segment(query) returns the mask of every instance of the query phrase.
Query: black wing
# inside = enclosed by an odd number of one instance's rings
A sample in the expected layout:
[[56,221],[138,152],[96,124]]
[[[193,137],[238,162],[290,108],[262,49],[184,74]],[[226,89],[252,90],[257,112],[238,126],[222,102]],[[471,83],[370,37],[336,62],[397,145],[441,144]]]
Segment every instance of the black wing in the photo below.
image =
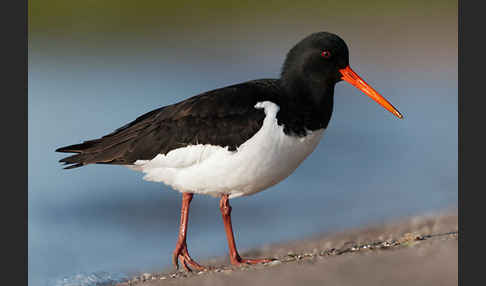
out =
[[275,102],[278,100],[278,80],[266,79],[247,82],[218,89],[197,95],[181,102],[151,111],[139,117],[132,122],[99,139],[91,140],[79,144],[63,147],[56,150],[57,152],[78,153],[59,161],[68,164],[73,164],[65,168],[74,168],[93,163],[116,164],[131,164],[138,160],[149,160],[160,154],[165,154],[174,149],[195,144],[209,144],[227,147],[232,151],[249,139],[261,128],[265,115],[262,109],[257,109],[253,106],[258,102],[268,100]]

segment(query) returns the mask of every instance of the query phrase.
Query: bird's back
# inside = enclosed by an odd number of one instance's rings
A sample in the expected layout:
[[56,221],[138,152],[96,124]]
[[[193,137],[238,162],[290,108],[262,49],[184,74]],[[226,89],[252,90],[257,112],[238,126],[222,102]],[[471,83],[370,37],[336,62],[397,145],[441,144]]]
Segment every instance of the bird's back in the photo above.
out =
[[255,103],[267,100],[278,103],[280,91],[279,79],[262,79],[242,83],[206,92],[177,103],[159,108],[149,112],[109,134],[98,139],[91,140],[57,149],[57,152],[78,153],[60,160],[60,162],[71,165],[65,168],[74,168],[94,163],[101,164],[113,164],[130,165],[139,160],[149,160],[160,154],[166,154],[172,150],[192,145],[203,144],[225,147],[232,151],[249,139],[261,128],[265,115],[263,111],[255,108]]

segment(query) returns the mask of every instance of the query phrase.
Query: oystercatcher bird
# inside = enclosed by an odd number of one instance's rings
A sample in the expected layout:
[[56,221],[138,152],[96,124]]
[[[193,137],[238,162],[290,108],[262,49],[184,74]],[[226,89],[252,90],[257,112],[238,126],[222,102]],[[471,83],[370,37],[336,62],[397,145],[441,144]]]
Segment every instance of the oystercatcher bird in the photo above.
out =
[[262,79],[249,81],[209,91],[192,97],[180,102],[150,111],[124,126],[101,138],[57,149],[57,152],[78,153],[59,161],[68,165],[66,169],[79,167],[94,163],[123,165],[145,173],[144,180],[164,183],[182,193],[182,203],[179,236],[173,256],[173,264],[178,268],[180,262],[186,270],[205,269],[190,257],[186,242],[189,207],[194,194],[206,194],[220,198],[220,208],[227,236],[231,264],[268,262],[270,259],[242,259],[237,251],[232,229],[229,199],[254,194],[276,184],[289,176],[318,145],[330,120],[333,107],[333,96],[335,84],[343,80],[356,87],[399,118],[403,117],[394,107],[350,68],[348,46],[338,35],[326,32],[318,32],[308,36],[295,45],[287,54],[279,79]]

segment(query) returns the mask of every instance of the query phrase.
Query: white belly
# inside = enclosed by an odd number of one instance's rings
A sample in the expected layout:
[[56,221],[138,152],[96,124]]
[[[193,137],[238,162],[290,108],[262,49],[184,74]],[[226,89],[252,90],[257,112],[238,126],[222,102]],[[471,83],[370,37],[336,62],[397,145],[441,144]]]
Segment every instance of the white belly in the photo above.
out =
[[255,108],[264,108],[266,116],[261,129],[256,134],[243,144],[234,152],[229,151],[225,148],[206,144],[193,145],[172,150],[165,155],[160,154],[151,160],[138,160],[130,167],[145,173],[144,179],[149,181],[162,182],[179,191],[219,196],[223,194],[229,194],[231,198],[248,195],[261,191],[281,181],[291,174],[300,164],[317,146],[325,129],[310,132],[304,137],[296,137],[284,135],[283,126],[278,126],[276,117],[279,107],[270,101],[256,103]]

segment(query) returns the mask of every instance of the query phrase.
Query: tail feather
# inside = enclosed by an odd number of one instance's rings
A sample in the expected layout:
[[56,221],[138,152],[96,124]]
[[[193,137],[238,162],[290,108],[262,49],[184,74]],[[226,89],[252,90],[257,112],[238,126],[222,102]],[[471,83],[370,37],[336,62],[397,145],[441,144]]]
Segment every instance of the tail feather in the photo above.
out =
[[145,136],[152,133],[159,126],[153,123],[157,118],[159,112],[165,108],[163,107],[147,113],[139,117],[135,120],[109,134],[97,139],[86,141],[80,144],[76,144],[63,147],[56,149],[56,152],[71,153],[77,153],[64,158],[59,161],[65,165],[70,165],[63,169],[71,169],[94,163],[99,164],[119,164],[124,165],[133,163],[134,159],[130,156],[134,150],[136,143],[141,140]]
[[138,140],[137,137],[147,134],[153,131],[156,126],[152,124],[156,114],[161,108],[152,111],[139,117],[134,121],[122,127],[117,129],[113,132],[98,139],[86,141],[80,144],[76,144],[63,147],[56,149],[56,152],[71,153],[78,153],[62,159],[59,162],[66,164],[74,164],[65,168],[66,169],[75,168],[94,163],[101,164],[130,164],[130,159],[123,156],[133,150],[133,144]]
[[56,152],[69,153],[76,153],[76,155],[72,155],[61,159],[59,162],[70,166],[68,166],[63,169],[68,169],[77,168],[83,166],[87,164],[87,154],[82,154],[88,152],[98,144],[100,140],[89,140],[91,141],[86,141],[80,144],[76,144],[63,147],[61,147],[55,150]]
[[61,147],[55,150],[56,152],[69,153],[82,153],[83,151],[93,147],[97,144],[101,142],[100,141],[99,139],[95,140],[86,141],[80,144],[76,144],[63,147]]
[[[81,167],[85,165],[81,163],[77,163],[77,164],[72,165],[62,168],[65,169],[71,169]],[[68,163],[64,164],[67,165],[67,164]]]
[[116,140],[108,140],[106,138],[92,140],[82,143],[59,148],[55,151],[66,153],[77,153],[75,154],[61,159],[59,162],[69,166],[68,166],[63,169],[71,169],[94,163],[99,164],[130,164],[123,155],[127,153],[132,147],[134,136],[130,136],[123,138],[116,138]]

